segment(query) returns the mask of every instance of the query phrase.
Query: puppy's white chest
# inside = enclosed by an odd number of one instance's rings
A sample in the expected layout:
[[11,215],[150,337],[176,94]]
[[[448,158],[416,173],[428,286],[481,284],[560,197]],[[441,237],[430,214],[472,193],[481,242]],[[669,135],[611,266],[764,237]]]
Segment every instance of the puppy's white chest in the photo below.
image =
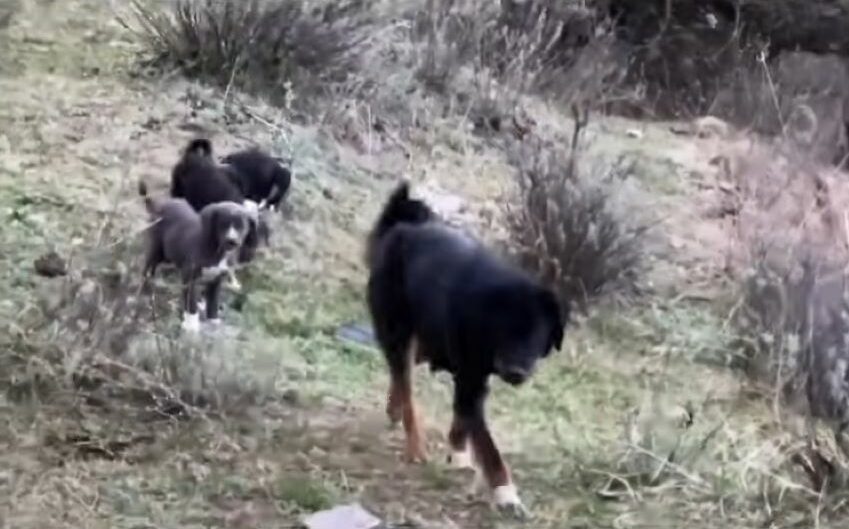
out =
[[220,262],[213,266],[205,267],[202,268],[200,274],[200,279],[205,282],[217,280],[222,276],[228,273],[229,269],[226,255]]

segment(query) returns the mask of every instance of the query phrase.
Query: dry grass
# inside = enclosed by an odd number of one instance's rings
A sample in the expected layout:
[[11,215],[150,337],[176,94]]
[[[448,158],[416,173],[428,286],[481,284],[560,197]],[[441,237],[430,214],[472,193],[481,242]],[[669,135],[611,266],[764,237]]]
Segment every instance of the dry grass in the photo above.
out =
[[590,300],[615,291],[634,293],[643,253],[643,236],[648,227],[627,216],[632,212],[616,211],[614,194],[628,175],[628,166],[604,167],[600,173],[583,159],[583,148],[580,144],[581,130],[587,123],[580,118],[575,120],[572,149],[565,152],[534,138],[521,146],[516,157],[519,205],[508,207],[509,225],[521,261],[555,287],[564,299],[575,301],[585,311]]
[[[433,462],[423,468],[401,464],[401,433],[384,430],[385,367],[377,350],[338,338],[340,324],[365,321],[361,237],[399,172],[411,171],[414,181],[490,204],[501,200],[500,187],[510,184],[505,151],[469,133],[465,120],[436,113],[392,124],[411,127],[379,149],[353,147],[328,126],[296,125],[284,119],[286,112],[240,93],[243,105],[227,105],[223,91],[180,80],[128,80],[125,74],[133,58],[121,29],[90,37],[86,29],[103,26],[102,3],[80,0],[69,9],[39,11],[30,4],[21,16],[31,27],[10,33],[14,59],[29,65],[18,77],[0,79],[0,87],[13,98],[0,105],[0,125],[9,142],[0,141],[0,209],[12,219],[0,229],[2,277],[0,380],[0,517],[16,527],[228,527],[293,526],[303,513],[340,501],[360,500],[391,524],[420,526],[513,527],[483,503],[462,494],[469,476],[452,472],[440,462],[450,415],[450,381],[421,372],[416,388],[424,407]],[[701,364],[698,355],[737,355],[724,316],[711,304],[653,297],[628,307],[595,311],[583,326],[570,329],[565,350],[549,359],[530,385],[516,390],[494,382],[488,413],[538,527],[773,527],[836,526],[846,515],[844,491],[820,496],[795,458],[805,446],[774,413],[771,399],[754,395],[748,382],[728,370]],[[152,297],[136,295],[137,235],[145,215],[129,184],[142,174],[163,188],[176,148],[196,127],[213,131],[222,151],[253,141],[297,160],[289,216],[278,223],[272,249],[244,276],[245,297],[227,295],[226,331],[189,344],[175,333],[175,282],[165,274]],[[600,119],[593,144],[617,153],[643,147],[670,159],[693,145],[658,134],[657,145],[624,138],[623,125]],[[414,79],[414,62],[383,71],[386,85],[367,94],[394,94],[397,113],[427,107],[426,95],[408,93],[399,79]],[[652,197],[689,205],[695,182],[673,183],[666,164],[650,175]],[[51,248],[69,262],[66,278],[36,277],[30,263]],[[389,42],[370,41],[369,58],[394,47],[409,51],[409,36],[388,21],[375,20]],[[360,101],[354,92],[326,103],[331,108],[354,100],[363,116],[389,106],[385,100]],[[572,132],[560,107],[551,105],[549,125],[568,139]],[[366,147],[377,145],[379,133],[366,118],[354,130]],[[102,49],[113,50],[104,64],[120,65],[89,78]],[[484,225],[495,228],[506,220],[495,209]],[[39,38],[49,43],[43,51],[30,45]],[[375,72],[388,63],[372,61]]]
[[363,9],[357,2],[331,3],[312,8],[300,0],[262,0],[213,2],[205,0],[180,0],[167,7],[142,1],[132,1],[133,13],[124,24],[135,29],[157,66],[179,68],[185,75],[215,82],[228,90],[232,87],[262,92],[281,102],[290,101],[296,96],[291,87],[307,90],[327,90],[326,84],[343,82],[350,73],[357,71],[359,46],[365,38]]

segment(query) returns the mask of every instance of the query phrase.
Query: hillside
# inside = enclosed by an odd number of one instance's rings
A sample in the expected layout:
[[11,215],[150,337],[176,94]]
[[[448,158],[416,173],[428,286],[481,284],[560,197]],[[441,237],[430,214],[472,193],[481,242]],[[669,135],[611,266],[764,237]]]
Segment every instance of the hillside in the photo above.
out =
[[[379,132],[361,117],[373,108],[342,93],[327,97],[320,112],[271,104],[259,96],[140,66],[140,41],[117,20],[107,1],[77,0],[59,3],[28,0],[0,32],[0,241],[0,386],[0,519],[8,528],[295,527],[303,514],[355,499],[394,527],[510,527],[522,525],[495,513],[485,499],[465,496],[470,475],[450,469],[444,462],[450,414],[450,380],[419,370],[416,389],[425,410],[431,461],[414,466],[401,462],[402,432],[389,430],[383,409],[388,379],[379,350],[343,338],[341,328],[365,324],[363,251],[364,237],[389,189],[403,176],[444,215],[498,247],[508,243],[504,205],[515,197],[514,170],[500,144],[474,131],[464,115],[435,113],[425,95],[409,92],[402,104],[421,126],[392,125]],[[623,159],[629,168],[621,186],[630,213],[651,223],[643,282],[650,294],[630,303],[601,303],[567,330],[564,350],[548,359],[528,386],[517,388],[494,382],[488,413],[494,434],[512,467],[535,528],[655,527],[842,527],[847,519],[845,490],[824,501],[791,458],[805,444],[764,388],[729,366],[742,354],[729,323],[737,292],[724,274],[738,256],[727,249],[739,227],[721,215],[728,175],[717,156],[736,164],[741,152],[769,153],[769,142],[741,132],[728,137],[682,133],[689,124],[633,121],[596,115],[585,132],[589,158],[607,163]],[[227,293],[226,328],[193,344],[175,338],[176,279],[165,273],[152,300],[137,292],[142,230],[147,222],[135,185],[143,177],[157,193],[165,192],[171,168],[185,142],[198,134],[211,136],[219,153],[255,143],[294,160],[294,180],[284,213],[274,220],[272,245],[245,275],[243,294]],[[523,106],[541,134],[568,142],[573,124],[568,108],[527,95]],[[33,263],[51,251],[67,263],[68,275],[50,278],[37,274]],[[386,75],[387,84],[409,82],[400,66]],[[401,30],[387,20],[383,39],[391,44]]]

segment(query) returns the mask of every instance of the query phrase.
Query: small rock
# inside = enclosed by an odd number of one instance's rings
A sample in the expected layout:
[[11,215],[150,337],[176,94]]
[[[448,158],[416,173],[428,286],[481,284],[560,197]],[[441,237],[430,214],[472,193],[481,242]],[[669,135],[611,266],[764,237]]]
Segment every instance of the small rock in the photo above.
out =
[[338,506],[328,510],[320,511],[305,517],[303,520],[304,525],[309,529],[373,529],[377,527],[381,524],[381,520],[370,513],[358,504],[352,504],[350,505]]
[[643,132],[637,129],[629,129],[625,132],[627,136],[632,138],[641,139],[643,136]]
[[294,388],[291,388],[284,391],[282,397],[284,401],[290,404],[295,405],[299,404],[301,401],[300,393]]
[[51,251],[37,258],[34,262],[34,267],[37,274],[44,277],[52,278],[66,275],[68,271],[66,261],[54,251]]

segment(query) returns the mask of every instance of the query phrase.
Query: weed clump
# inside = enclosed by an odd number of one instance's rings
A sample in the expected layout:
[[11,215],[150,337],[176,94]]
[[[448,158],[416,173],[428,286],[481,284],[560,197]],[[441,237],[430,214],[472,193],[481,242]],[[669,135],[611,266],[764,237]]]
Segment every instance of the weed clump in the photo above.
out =
[[614,208],[612,198],[627,166],[609,165],[602,174],[589,174],[580,163],[579,136],[587,121],[577,120],[571,152],[564,153],[539,141],[529,141],[521,150],[516,173],[520,199],[518,206],[508,208],[509,227],[521,262],[553,285],[565,299],[574,300],[585,310],[588,301],[605,293],[622,292],[636,286],[637,273],[641,263],[642,245],[647,226],[627,223],[625,217]]
[[226,86],[235,85],[251,91],[267,93],[276,97],[292,98],[291,88],[296,85],[314,87],[330,82],[341,81],[356,69],[359,44],[364,40],[362,9],[354,2],[336,2],[314,8],[302,0],[178,0],[165,6],[135,0],[132,4],[137,33],[152,55],[154,65],[179,68],[184,74]]

